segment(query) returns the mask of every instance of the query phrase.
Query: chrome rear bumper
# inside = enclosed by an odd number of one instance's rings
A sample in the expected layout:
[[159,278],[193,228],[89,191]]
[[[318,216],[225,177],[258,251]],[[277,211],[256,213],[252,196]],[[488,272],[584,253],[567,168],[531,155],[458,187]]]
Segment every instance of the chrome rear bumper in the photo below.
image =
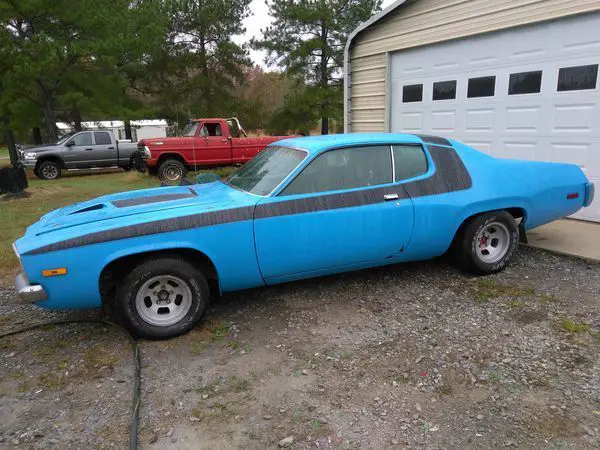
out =
[[30,284],[24,272],[20,272],[17,276],[15,280],[15,284],[17,293],[20,300],[24,303],[34,303],[48,299],[47,298],[47,294],[44,289],[41,285],[34,285]]

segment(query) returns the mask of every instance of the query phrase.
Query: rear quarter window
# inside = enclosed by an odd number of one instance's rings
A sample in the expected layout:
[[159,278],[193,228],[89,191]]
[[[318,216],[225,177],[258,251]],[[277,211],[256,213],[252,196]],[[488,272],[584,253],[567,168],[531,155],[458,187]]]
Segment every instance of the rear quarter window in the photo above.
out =
[[428,164],[426,155],[423,149],[420,145],[393,145],[394,164],[395,172],[395,181],[400,181],[416,177],[427,172],[428,168]]

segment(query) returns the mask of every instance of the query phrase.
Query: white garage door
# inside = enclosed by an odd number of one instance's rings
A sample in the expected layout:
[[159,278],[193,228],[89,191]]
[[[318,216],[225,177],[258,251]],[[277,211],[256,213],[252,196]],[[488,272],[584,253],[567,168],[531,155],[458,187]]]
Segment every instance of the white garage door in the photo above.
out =
[[[594,13],[480,36],[398,52],[391,56],[391,74],[390,130],[394,132],[429,133],[456,139],[482,151],[498,157],[574,163],[580,166],[600,192],[600,92],[598,78],[600,58],[600,14]],[[600,197],[592,206],[581,211],[576,217],[600,222]]]

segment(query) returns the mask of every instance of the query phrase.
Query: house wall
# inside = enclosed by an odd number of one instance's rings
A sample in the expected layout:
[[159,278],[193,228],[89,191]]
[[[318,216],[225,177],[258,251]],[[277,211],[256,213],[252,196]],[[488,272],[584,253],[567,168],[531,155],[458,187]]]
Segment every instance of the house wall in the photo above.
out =
[[400,50],[469,36],[587,12],[600,10],[600,0],[409,0],[357,35],[350,46],[347,67],[346,117],[347,131],[357,132],[374,131],[387,131],[388,127],[386,116],[389,88],[388,84],[389,74],[388,53]]

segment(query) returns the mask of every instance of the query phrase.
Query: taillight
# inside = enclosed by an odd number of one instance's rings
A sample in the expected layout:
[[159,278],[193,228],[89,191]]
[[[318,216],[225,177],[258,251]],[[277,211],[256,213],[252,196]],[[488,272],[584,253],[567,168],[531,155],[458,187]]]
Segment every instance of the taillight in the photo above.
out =
[[575,199],[579,198],[579,193],[571,193],[567,195],[567,199]]

